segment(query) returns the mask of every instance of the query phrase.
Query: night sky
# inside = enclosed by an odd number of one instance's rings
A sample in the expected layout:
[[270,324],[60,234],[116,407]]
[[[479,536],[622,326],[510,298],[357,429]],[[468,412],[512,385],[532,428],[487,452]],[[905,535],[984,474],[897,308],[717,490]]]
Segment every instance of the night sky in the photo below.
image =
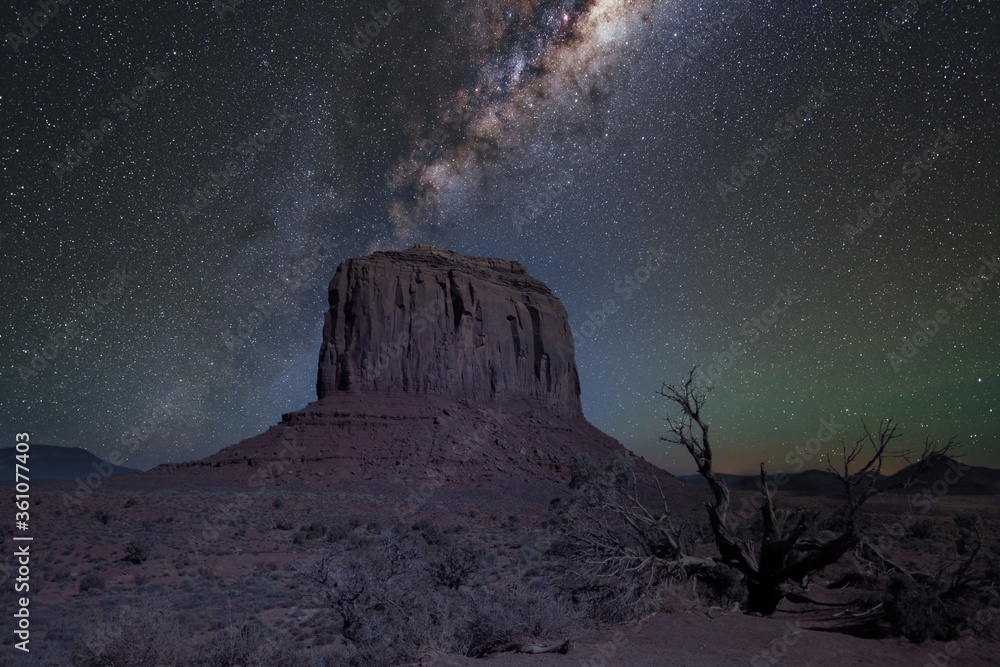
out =
[[660,443],[667,406],[656,390],[700,363],[716,382],[709,410],[721,469],[746,472],[759,459],[785,470],[784,458],[830,422],[850,437],[860,418],[896,417],[914,446],[925,437],[960,437],[969,463],[1000,467],[1000,213],[998,114],[999,9],[993,2],[732,2],[536,0],[307,2],[52,3],[46,18],[36,4],[15,0],[0,13],[5,39],[0,104],[0,169],[3,173],[0,434],[31,430],[34,442],[87,447],[102,457],[121,450],[137,468],[200,457],[254,434],[313,399],[327,283],[342,259],[423,242],[465,253],[521,260],[565,302],[576,336],[585,414],[633,450],[674,471],[690,471],[686,457]]

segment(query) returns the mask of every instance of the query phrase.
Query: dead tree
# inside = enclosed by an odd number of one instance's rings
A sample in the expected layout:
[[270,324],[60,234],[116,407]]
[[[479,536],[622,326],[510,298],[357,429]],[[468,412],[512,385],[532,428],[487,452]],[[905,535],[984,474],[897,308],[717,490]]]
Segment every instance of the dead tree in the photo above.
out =
[[[927,437],[914,465],[910,451],[889,449],[892,442],[902,436],[896,423],[892,419],[881,421],[874,432],[862,418],[862,433],[851,445],[840,439],[840,458],[835,465],[827,453],[827,471],[841,482],[847,507],[848,529],[856,536],[855,551],[860,560],[877,565],[883,572],[894,571],[911,576],[904,568],[891,561],[870,541],[863,537],[859,525],[862,508],[869,499],[883,492],[911,487],[927,469],[959,447],[955,437],[942,444]],[[902,459],[908,463],[908,474],[891,483],[886,483],[882,478],[882,469],[886,459]]]
[[567,572],[571,587],[577,595],[582,594],[598,606],[608,609],[609,620],[623,620],[641,615],[664,582],[672,578],[679,578],[714,565],[713,559],[697,558],[687,555],[680,528],[673,523],[663,489],[654,475],[650,483],[638,478],[631,460],[617,459],[600,471],[592,461],[582,465],[589,468],[585,481],[573,480],[574,496],[559,508],[562,530],[556,547],[573,565]]
[[[695,367],[680,385],[662,385],[660,394],[680,409],[680,415],[668,418],[668,434],[660,439],[684,447],[695,462],[699,473],[707,480],[714,499],[706,504],[710,523],[722,560],[738,568],[745,575],[748,594],[747,611],[772,614],[783,596],[782,585],[789,581],[796,581],[835,562],[861,544],[858,521],[862,507],[868,499],[887,488],[877,486],[884,461],[889,458],[905,458],[907,453],[890,450],[891,443],[901,435],[892,419],[880,423],[878,431],[873,432],[862,422],[864,433],[850,446],[841,442],[841,465],[835,468],[828,457],[828,469],[844,484],[848,513],[847,526],[835,537],[823,540],[805,535],[809,529],[806,517],[800,514],[795,521],[789,513],[776,513],[764,464],[760,465],[762,533],[759,540],[745,540],[738,537],[729,522],[730,492],[723,480],[715,473],[708,425],[703,415],[704,405],[713,387],[699,384]],[[928,466],[955,446],[954,439],[943,445],[926,440],[920,461],[907,477],[892,486],[906,486],[913,483]]]

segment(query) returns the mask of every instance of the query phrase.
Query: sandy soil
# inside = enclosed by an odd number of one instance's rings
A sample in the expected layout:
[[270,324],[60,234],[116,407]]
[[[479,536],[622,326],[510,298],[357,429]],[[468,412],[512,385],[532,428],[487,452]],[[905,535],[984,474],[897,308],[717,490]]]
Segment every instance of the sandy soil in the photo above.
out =
[[[356,534],[376,534],[381,526],[425,520],[473,532],[501,563],[526,557],[525,539],[546,519],[549,500],[568,491],[559,485],[506,483],[473,490],[358,483],[333,489],[296,480],[276,480],[267,489],[250,489],[241,484],[127,476],[106,480],[90,494],[74,500],[72,483],[37,483],[32,490],[32,644],[36,656],[57,655],[71,647],[84,625],[107,617],[119,603],[142,596],[161,598],[179,610],[184,620],[209,633],[218,629],[232,609],[248,610],[309,648],[336,642],[337,620],[307,586],[297,568],[330,548],[324,540],[295,539],[309,523],[342,524]],[[847,567],[835,566],[784,602],[773,617],[750,616],[727,610],[698,608],[685,612],[655,615],[639,624],[577,631],[572,637],[552,637],[553,642],[572,639],[568,655],[494,655],[486,663],[517,665],[679,665],[724,667],[731,665],[907,665],[1000,665],[1000,645],[995,628],[988,636],[948,643],[929,642],[919,645],[897,638],[871,638],[873,626],[864,618],[851,617],[860,608],[853,604],[865,592],[854,589],[828,590],[825,585],[847,571]],[[993,497],[945,497],[935,504],[926,516],[944,523],[955,510],[977,508],[995,528],[1000,520],[1000,499]],[[884,497],[872,502],[873,519],[889,526],[908,510],[905,497]],[[679,517],[701,516],[701,496],[671,488],[672,504]],[[419,665],[473,665],[483,660],[431,655]],[[146,540],[149,557],[139,564],[125,560],[129,543]],[[915,558],[902,539],[888,546],[889,554],[907,563]],[[81,592],[81,580],[94,572],[103,579],[103,586]],[[824,506],[827,500],[778,498],[788,504]],[[9,631],[0,641],[3,655],[13,654]],[[13,551],[10,531],[3,534],[7,554]],[[13,588],[7,585],[6,607],[13,606]],[[9,573],[10,558],[1,565]]]

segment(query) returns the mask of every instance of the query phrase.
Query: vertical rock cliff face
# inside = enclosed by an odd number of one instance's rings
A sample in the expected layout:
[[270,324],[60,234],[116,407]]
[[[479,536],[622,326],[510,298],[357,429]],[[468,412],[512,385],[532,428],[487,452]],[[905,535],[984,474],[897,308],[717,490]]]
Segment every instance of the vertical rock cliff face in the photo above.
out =
[[579,383],[573,352],[573,342],[567,314],[559,299],[542,282],[528,275],[522,263],[468,256],[427,246],[416,246],[402,252],[380,252],[367,257],[347,260],[339,267],[329,287],[330,308],[325,319],[317,387],[320,400],[339,392],[401,392],[463,398],[478,402],[527,399],[558,415],[580,416]]

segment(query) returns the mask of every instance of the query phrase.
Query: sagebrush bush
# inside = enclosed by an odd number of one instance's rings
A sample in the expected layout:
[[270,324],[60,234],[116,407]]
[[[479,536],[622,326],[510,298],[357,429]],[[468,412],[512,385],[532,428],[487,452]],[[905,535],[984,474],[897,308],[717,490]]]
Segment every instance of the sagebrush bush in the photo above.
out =
[[457,590],[469,581],[470,577],[480,569],[482,561],[482,550],[470,543],[453,541],[442,545],[440,554],[431,565],[436,584],[450,589]]
[[240,623],[231,623],[220,631],[216,636],[201,647],[199,663],[205,667],[297,667],[305,665],[306,661],[297,647],[285,636],[265,627],[259,620],[250,620]]
[[146,561],[152,553],[153,548],[153,544],[150,538],[145,535],[141,535],[130,540],[124,547],[125,553],[123,560],[136,564],[140,564]]
[[711,570],[699,575],[700,589],[705,595],[707,603],[728,609],[735,605],[742,608],[747,603],[748,593],[744,575],[739,569],[718,562]]
[[547,585],[533,586],[518,571],[498,571],[488,585],[483,583],[470,587],[471,576],[482,567],[482,547],[424,524],[412,530],[389,529],[367,545],[340,544],[340,550],[317,563],[308,573],[340,620],[341,632],[347,644],[348,663],[360,667],[380,667],[414,660],[430,651],[480,657],[510,642],[561,635],[580,622],[570,602]]
[[346,539],[349,535],[349,532],[347,528],[341,525],[335,525],[330,527],[327,533],[327,541],[332,542],[339,542]]
[[909,528],[910,536],[917,539],[926,540],[930,539],[936,535],[936,524],[931,518],[923,518],[913,522]]
[[516,579],[499,586],[480,587],[461,596],[454,611],[458,614],[450,619],[452,628],[450,652],[476,658],[481,657],[512,641],[532,638],[560,636],[579,624],[579,616],[567,602],[547,591],[535,590]]
[[195,663],[186,642],[186,635],[165,603],[148,601],[121,605],[108,621],[93,623],[76,641],[72,658],[74,667],[148,667],[152,665],[159,667],[186,667]]
[[945,609],[935,590],[895,571],[882,581],[879,600],[883,607],[885,618],[893,632],[918,643],[936,637],[948,640],[948,629],[951,624],[945,613]]
[[104,589],[106,584],[105,578],[103,574],[96,572],[91,572],[81,578],[79,585],[79,592],[83,593],[89,590],[96,589]]

